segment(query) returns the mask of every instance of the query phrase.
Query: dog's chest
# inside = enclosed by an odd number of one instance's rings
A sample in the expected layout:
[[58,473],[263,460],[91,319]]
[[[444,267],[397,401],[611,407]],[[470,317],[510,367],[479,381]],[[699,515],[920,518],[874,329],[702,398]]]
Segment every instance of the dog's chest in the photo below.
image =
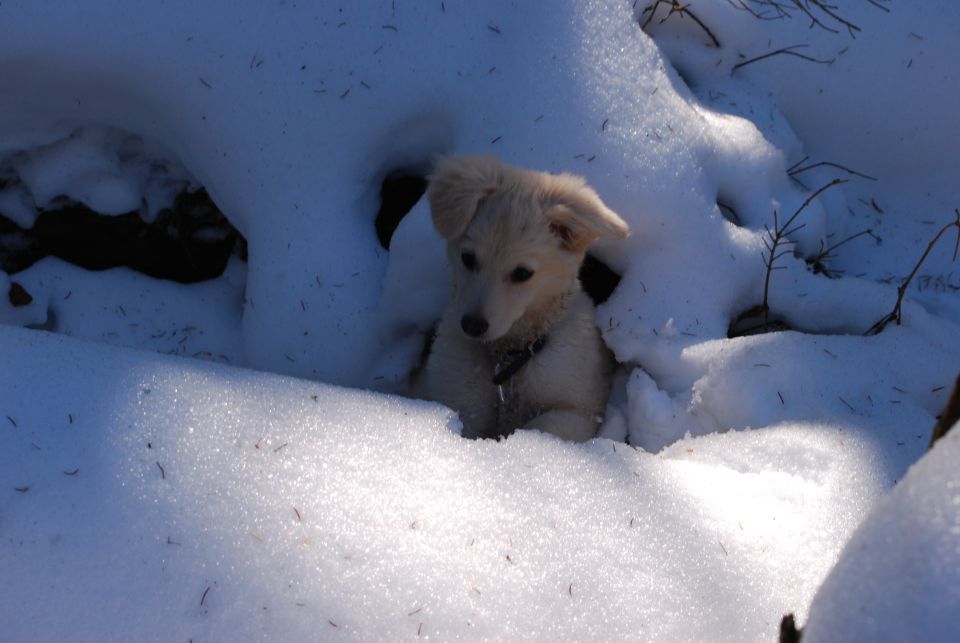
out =
[[[549,405],[542,394],[551,388],[549,364],[551,356],[541,354],[533,358],[508,380],[501,385],[494,385],[495,392],[494,403],[496,410],[497,434],[508,434],[522,427],[543,412]],[[494,368],[494,372],[505,367],[506,361],[501,359]]]

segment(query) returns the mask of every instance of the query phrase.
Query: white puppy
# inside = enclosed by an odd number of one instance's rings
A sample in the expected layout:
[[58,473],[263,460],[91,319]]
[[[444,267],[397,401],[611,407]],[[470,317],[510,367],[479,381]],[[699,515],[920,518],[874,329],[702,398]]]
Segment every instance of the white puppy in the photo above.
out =
[[465,437],[498,437],[520,428],[543,430],[569,440],[584,441],[594,437],[608,397],[613,361],[597,330],[593,304],[581,289],[577,274],[588,246],[598,239],[622,239],[630,233],[627,224],[606,206],[582,178],[567,174],[555,175],[506,166],[493,157],[450,157],[440,161],[429,183],[428,194],[434,225],[446,242],[452,272],[452,300],[443,315],[419,385],[421,396],[444,403],[459,412]]

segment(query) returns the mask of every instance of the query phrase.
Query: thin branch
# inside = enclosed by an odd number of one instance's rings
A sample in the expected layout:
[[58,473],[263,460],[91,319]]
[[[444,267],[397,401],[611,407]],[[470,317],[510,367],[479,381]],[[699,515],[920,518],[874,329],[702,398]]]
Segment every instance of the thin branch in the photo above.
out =
[[[760,20],[771,20],[792,18],[796,15],[804,17],[810,21],[810,26],[819,28],[830,33],[839,34],[839,28],[845,29],[851,37],[855,38],[855,32],[862,31],[860,27],[838,13],[838,7],[825,0],[727,0],[728,4],[735,9],[745,11]],[[889,8],[883,5],[890,0],[866,0],[874,7],[889,13]]]
[[690,10],[688,5],[684,5],[678,0],[655,0],[653,3],[644,8],[641,14],[641,20],[645,14],[648,14],[646,18],[640,21],[641,29],[645,29],[651,22],[657,10],[661,4],[669,6],[669,11],[663,18],[659,20],[659,24],[666,22],[672,15],[677,14],[682,18],[686,15],[690,17],[704,32],[709,37],[712,42],[714,47],[721,48],[720,42],[710,28]]
[[815,163],[802,167],[796,167],[808,159],[810,157],[805,157],[804,159],[788,169],[787,173],[792,177],[803,172],[820,167],[826,166],[836,168],[849,174],[873,181],[878,181],[879,179],[856,171],[836,163],[827,161],[823,161]]
[[766,269],[764,281],[763,296],[762,302],[759,306],[762,328],[765,333],[768,329],[769,315],[769,288],[772,274],[774,270],[779,269],[774,267],[775,262],[790,251],[777,252],[779,245],[792,234],[803,228],[807,224],[802,224],[791,228],[792,224],[814,199],[831,187],[848,181],[841,179],[834,180],[813,192],[789,218],[780,226],[778,213],[774,209],[774,227],[772,231],[765,226],[767,237],[764,241],[769,253],[764,262]]
[[940,229],[925,250],[911,272],[903,281],[898,288],[898,296],[892,311],[878,321],[863,334],[869,336],[879,334],[891,321],[901,325],[901,309],[903,298],[912,280],[927,257],[940,238],[953,227],[957,227],[957,237],[951,261],[956,261],[960,246],[960,209],[955,209],[955,220],[947,224]]
[[819,64],[829,64],[834,63],[835,59],[822,60],[798,53],[794,50],[807,47],[806,43],[781,48],[742,62],[735,65],[731,68],[731,74],[738,69],[757,62],[779,55],[787,55],[796,57],[801,59]]
[[811,4],[837,22],[846,27],[851,37],[854,37],[853,31],[862,31],[858,26],[840,16],[832,11],[833,7],[825,3],[821,0],[793,0],[796,5],[809,16],[813,19],[812,12],[801,4],[801,1],[807,5]]
[[807,260],[808,264],[812,265],[815,273],[821,272],[830,277],[830,271],[822,264],[832,257],[834,251],[843,245],[855,239],[865,235],[872,235],[872,229],[866,229],[849,236],[825,249],[822,239],[820,243],[821,248],[817,255]]
[[805,156],[800,160],[786,170],[787,174],[792,176],[793,172],[800,166],[808,160],[809,160],[809,156]]

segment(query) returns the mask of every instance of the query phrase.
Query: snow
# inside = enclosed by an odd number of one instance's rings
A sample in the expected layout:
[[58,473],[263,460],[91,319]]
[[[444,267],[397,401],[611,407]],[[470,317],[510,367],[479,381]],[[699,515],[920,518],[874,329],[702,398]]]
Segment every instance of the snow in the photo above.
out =
[[840,558],[814,599],[804,640],[823,641],[864,637],[875,640],[953,641],[956,609],[960,596],[960,479],[956,465],[960,449],[960,433],[955,428],[940,440],[930,454],[912,467],[901,483],[886,497],[881,500],[849,540]]
[[[34,298],[26,307],[0,301],[0,423],[12,446],[0,455],[0,566],[6,579],[0,616],[20,639],[263,639],[423,637],[497,639],[773,640],[781,614],[794,612],[827,639],[842,625],[821,606],[842,592],[858,605],[888,605],[843,576],[853,550],[842,546],[870,511],[878,540],[898,533],[891,523],[911,510],[896,501],[915,487],[918,520],[937,511],[942,526],[923,532],[948,572],[960,556],[947,550],[958,509],[934,493],[951,479],[922,453],[960,362],[960,287],[950,232],[927,258],[903,301],[903,323],[863,336],[896,302],[896,288],[959,204],[954,183],[957,87],[953,32],[960,10],[945,0],[913,6],[864,3],[841,9],[862,31],[830,33],[801,18],[759,20],[721,0],[689,4],[721,41],[717,50],[692,20],[660,10],[645,34],[636,24],[644,5],[624,2],[295,4],[99,2],[4,3],[0,9],[0,91],[18,98],[0,107],[0,212],[25,229],[64,195],[108,216],[137,210],[148,222],[184,187],[203,187],[248,241],[249,261],[232,260],[222,277],[189,286],[158,280],[121,268],[92,273],[50,257],[15,275],[0,274],[0,294],[19,282]],[[449,295],[444,252],[422,200],[401,223],[385,252],[373,229],[381,181],[396,169],[426,174],[438,153],[495,153],[511,164],[580,174],[631,225],[631,238],[592,250],[623,278],[596,321],[620,365],[600,439],[579,447],[529,433],[498,443],[461,441],[455,416],[437,406],[381,394],[399,393]],[[804,207],[770,278],[770,312],[793,330],[729,339],[730,322],[763,299],[765,229],[797,212],[815,189],[845,178]],[[798,43],[830,66],[778,55],[734,70],[745,59]],[[905,594],[878,565],[875,588],[890,605]],[[832,276],[814,273],[805,260],[867,228],[822,261]],[[911,563],[932,594],[956,580]],[[848,638],[868,638],[885,629],[851,621]],[[790,177],[788,171],[825,160],[845,167],[821,166]],[[958,606],[955,592],[923,614]],[[948,622],[934,619],[929,639],[943,634]],[[118,606],[105,621],[102,604]]]
[[89,343],[52,334],[2,327],[0,337],[12,350],[0,375],[7,446],[0,457],[3,529],[0,564],[11,583],[3,584],[6,635],[15,640],[51,640],[78,632],[91,639],[298,640],[334,635],[363,640],[422,635],[438,638],[622,640],[641,636],[661,640],[760,640],[772,636],[779,613],[791,610],[813,592],[845,538],[889,481],[871,434],[851,426],[801,423],[680,441],[658,456],[603,439],[581,447],[538,433],[517,435],[505,442],[460,440],[455,415],[437,405],[345,389],[211,363]]

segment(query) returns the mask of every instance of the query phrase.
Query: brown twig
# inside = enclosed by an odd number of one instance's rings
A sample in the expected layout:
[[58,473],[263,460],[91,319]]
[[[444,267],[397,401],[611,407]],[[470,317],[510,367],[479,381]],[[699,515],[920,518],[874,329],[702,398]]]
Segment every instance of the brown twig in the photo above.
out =
[[808,7],[812,5],[834,20],[842,25],[847,29],[852,38],[855,31],[862,31],[859,27],[851,22],[843,18],[833,11],[833,7],[820,0],[793,0],[794,4],[811,19],[812,23],[836,34],[836,30],[831,29],[815,18],[812,12]]
[[[690,10],[688,5],[684,5],[678,0],[656,0],[645,8],[644,8],[640,15],[640,23],[641,29],[645,29],[652,20],[657,10],[661,4],[669,6],[669,10],[667,14],[659,20],[659,24],[666,22],[672,15],[676,14],[680,15],[681,19],[685,16],[689,16],[704,32],[710,39],[714,47],[721,48],[720,42],[716,36],[705,23]],[[645,19],[642,18],[646,15]]]
[[[855,38],[855,32],[862,31],[860,27],[844,17],[837,12],[837,6],[824,0],[726,0],[733,8],[747,12],[757,19],[766,20],[789,19],[796,15],[806,17],[810,22],[810,27],[817,27],[831,33],[839,33],[839,28],[846,29],[851,38]],[[890,0],[866,0],[872,5],[877,8],[889,13],[889,9],[882,4]]]
[[736,9],[745,11],[749,13],[754,17],[761,20],[776,20],[791,17],[777,2],[771,2],[768,0],[749,0],[763,6],[773,8],[776,14],[772,16],[762,10],[755,9],[748,4],[746,0],[727,0],[728,4]]
[[930,242],[911,272],[901,283],[898,289],[898,294],[896,302],[891,312],[879,320],[863,334],[867,336],[879,334],[891,321],[901,325],[901,309],[903,298],[912,280],[927,257],[940,238],[953,227],[957,227],[957,238],[951,261],[956,261],[957,255],[960,250],[960,209],[955,209],[955,219],[941,228]]
[[820,242],[820,250],[816,256],[807,259],[807,263],[812,266],[814,273],[821,272],[830,278],[830,272],[822,263],[828,260],[832,257],[832,253],[841,246],[855,239],[865,235],[872,235],[872,229],[866,229],[849,236],[833,245],[825,248],[822,239]]
[[807,198],[795,212],[780,226],[777,211],[774,211],[774,226],[772,230],[765,225],[766,235],[764,242],[769,254],[763,257],[766,270],[764,282],[762,303],[758,307],[761,318],[761,324],[764,332],[768,331],[769,301],[769,289],[772,272],[780,268],[774,267],[775,261],[790,251],[778,252],[779,246],[786,238],[803,228],[805,224],[797,226],[793,225],[797,218],[813,200],[828,189],[836,185],[849,182],[843,179],[835,179],[811,194]]
[[833,63],[835,59],[822,60],[801,54],[794,51],[808,46],[804,44],[799,44],[781,48],[747,60],[737,64],[731,68],[731,74],[737,70],[748,65],[779,55],[787,55],[796,57],[819,64],[829,64]]
[[873,181],[878,181],[879,179],[856,171],[836,163],[827,161],[823,161],[815,163],[802,167],[797,167],[810,158],[806,157],[787,170],[787,174],[792,177],[803,172],[820,167],[826,166],[835,168],[858,177]]

